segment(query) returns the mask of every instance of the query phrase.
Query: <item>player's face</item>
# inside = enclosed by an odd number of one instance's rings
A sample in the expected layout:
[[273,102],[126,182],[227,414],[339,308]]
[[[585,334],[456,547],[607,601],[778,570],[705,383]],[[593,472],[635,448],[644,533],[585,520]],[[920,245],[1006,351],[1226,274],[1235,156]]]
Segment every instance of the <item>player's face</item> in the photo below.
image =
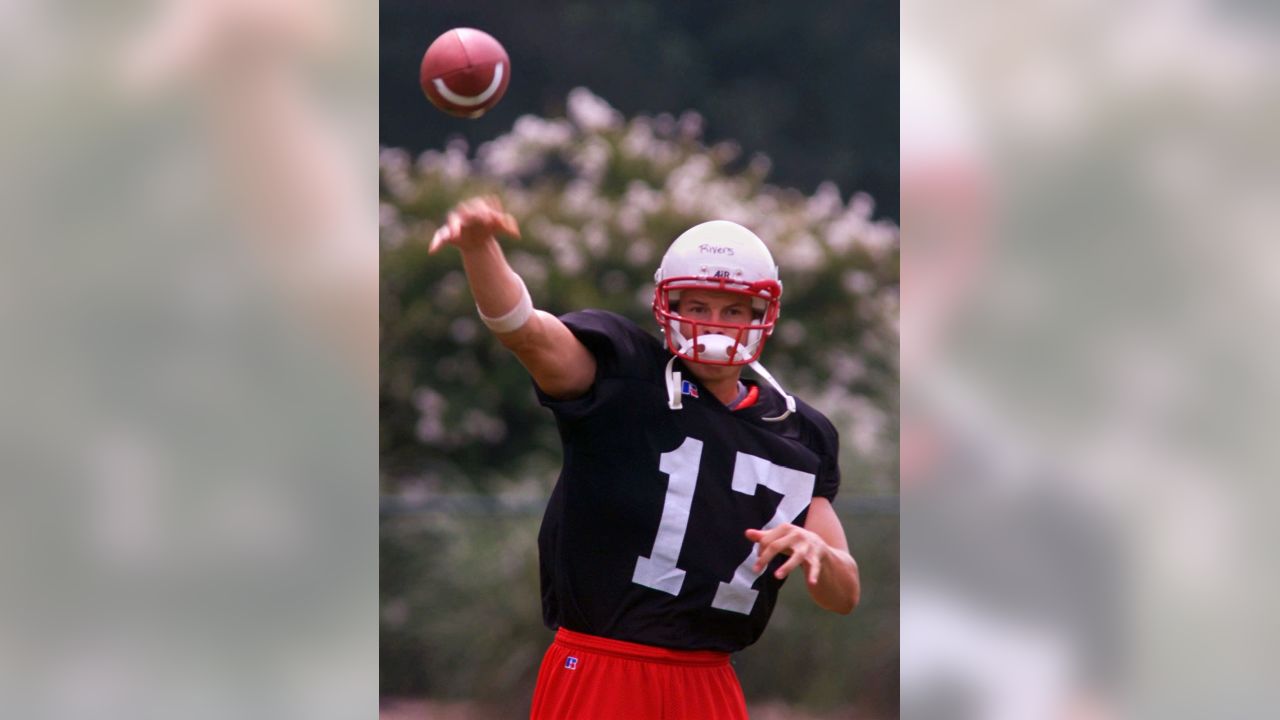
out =
[[[749,325],[753,319],[750,300],[738,294],[708,290],[689,290],[683,292],[679,301],[678,310],[680,316],[701,323],[721,323],[733,326]],[[737,377],[741,367],[731,366],[709,365],[702,363],[688,363],[699,378],[705,382],[723,377]],[[732,328],[698,325],[698,331],[702,334],[733,335]],[[687,337],[693,337],[694,328],[692,323],[683,322],[679,330]]]
[[[738,294],[704,290],[690,290],[683,293],[679,302],[678,311],[682,317],[701,322],[720,323],[732,325],[748,325],[752,320],[752,309],[748,299]],[[700,326],[700,330],[705,333],[728,334],[727,329],[713,326]],[[681,323],[681,332],[688,337],[692,336],[693,329],[691,323]]]

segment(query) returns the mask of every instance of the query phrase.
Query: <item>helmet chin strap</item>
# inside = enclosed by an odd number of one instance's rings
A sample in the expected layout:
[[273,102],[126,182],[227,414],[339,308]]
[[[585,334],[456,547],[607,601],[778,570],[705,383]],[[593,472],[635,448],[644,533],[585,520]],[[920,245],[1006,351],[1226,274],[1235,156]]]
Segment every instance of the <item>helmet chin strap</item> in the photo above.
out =
[[682,397],[681,386],[682,382],[681,373],[677,372],[673,372],[673,366],[678,356],[673,355],[668,362],[664,373],[668,395],[668,404],[670,409],[674,410],[678,410],[682,409]]
[[[664,373],[668,395],[668,405],[671,410],[682,410],[682,374],[674,371],[674,364],[678,355],[673,355],[668,361]],[[796,412],[796,402],[793,396],[787,393],[776,380],[764,367],[759,361],[753,361],[749,366],[785,398],[786,409],[780,416],[761,418],[768,422],[779,422],[784,420],[790,415]],[[693,345],[693,339],[685,339],[681,345],[681,352],[687,352]],[[732,345],[732,340],[726,337],[727,344],[722,352],[727,352],[728,345]],[[712,337],[725,337],[723,336],[708,336],[708,339]]]
[[774,378],[763,366],[758,360],[750,364],[751,368],[762,377],[776,390],[785,398],[786,407],[786,411],[776,417],[767,417],[762,419],[769,422],[779,422],[786,419],[789,415],[796,412],[796,403],[794,397],[785,392],[778,382]]

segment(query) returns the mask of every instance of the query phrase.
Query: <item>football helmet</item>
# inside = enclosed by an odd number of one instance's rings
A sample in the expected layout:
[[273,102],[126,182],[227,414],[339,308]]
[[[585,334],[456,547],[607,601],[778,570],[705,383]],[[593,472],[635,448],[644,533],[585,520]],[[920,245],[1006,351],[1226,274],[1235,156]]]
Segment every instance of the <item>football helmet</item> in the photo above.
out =
[[[682,233],[667,250],[656,273],[653,311],[672,353],[687,360],[714,365],[749,365],[759,358],[766,338],[772,333],[779,314],[782,289],[777,266],[763,242],[747,228],[729,221],[718,220],[699,224]],[[682,292],[695,289],[738,294],[750,299],[753,312],[752,321],[742,324],[697,320],[681,315],[678,308]],[[682,325],[689,330],[688,337],[681,329]]]
[[[778,391],[785,400],[786,408],[779,416],[763,418],[772,422],[782,421],[796,411],[796,402],[758,361],[766,340],[772,333],[780,312],[781,283],[777,266],[764,243],[750,230],[733,222],[720,220],[701,223],[682,233],[667,250],[656,273],[653,311],[672,356],[665,369],[669,408],[679,410],[682,406],[681,374],[673,369],[676,358],[714,365],[748,365]],[[753,317],[748,323],[731,323],[693,319],[679,314],[680,293],[690,290],[706,290],[738,294],[750,299]],[[688,338],[681,330],[682,324],[690,330]]]

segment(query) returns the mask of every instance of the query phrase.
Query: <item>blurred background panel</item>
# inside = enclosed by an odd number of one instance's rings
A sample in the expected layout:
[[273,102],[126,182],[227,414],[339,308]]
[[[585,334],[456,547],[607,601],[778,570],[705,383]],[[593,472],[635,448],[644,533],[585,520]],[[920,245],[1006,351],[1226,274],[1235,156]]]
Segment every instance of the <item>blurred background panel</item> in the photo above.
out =
[[1276,228],[1280,226],[1277,62],[1280,34],[1274,4],[1245,2],[949,4],[914,0],[903,4],[902,175],[903,716],[910,718],[992,718],[1272,716],[1276,709],[1275,531],[1277,355]]
[[372,5],[348,0],[126,0],[115,4],[19,2],[0,4],[0,217],[0,681],[0,716],[18,718],[348,718],[372,712],[377,696],[377,364],[377,17]]
[[[754,713],[761,717],[895,717],[898,705],[897,8],[820,4],[801,14],[771,6],[749,13],[732,6],[659,3],[519,5],[382,3],[381,299],[382,685],[385,717],[425,712],[512,718],[526,712],[541,655],[552,637],[540,621],[535,536],[546,497],[559,469],[560,449],[551,415],[537,405],[526,373],[479,323],[455,252],[428,258],[424,245],[454,203],[472,194],[497,191],[520,222],[524,237],[505,246],[539,306],[556,314],[584,307],[605,307],[651,327],[652,274],[662,253],[678,233],[704,219],[728,218],[754,228],[771,245],[787,288],[785,313],[769,349],[769,367],[785,385],[830,416],[841,433],[844,481],[837,505],[863,573],[864,603],[851,618],[822,613],[798,586],[787,589],[765,638],[734,660]],[[512,59],[512,83],[502,103],[476,122],[450,118],[429,105],[418,86],[418,62],[433,38],[453,26],[477,27],[500,39]]]

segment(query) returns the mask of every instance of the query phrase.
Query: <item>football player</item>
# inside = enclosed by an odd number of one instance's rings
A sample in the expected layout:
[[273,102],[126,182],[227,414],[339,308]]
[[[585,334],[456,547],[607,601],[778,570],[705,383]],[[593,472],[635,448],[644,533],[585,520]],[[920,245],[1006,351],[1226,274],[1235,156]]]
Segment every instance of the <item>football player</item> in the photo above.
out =
[[[657,272],[653,310],[663,341],[619,315],[597,310],[574,311],[559,318],[534,308],[525,284],[507,263],[494,233],[519,237],[519,227],[494,196],[461,202],[432,239],[430,252],[451,244],[459,250],[480,317],[531,374],[539,400],[554,413],[564,448],[564,465],[545,512],[538,540],[544,621],[557,634],[541,665],[532,708],[532,718],[747,718],[745,701],[728,656],[760,638],[786,576],[800,571],[815,603],[834,612],[850,613],[859,602],[859,571],[831,503],[839,485],[836,430],[822,414],[786,393],[758,361],[778,316],[782,291],[778,269],[763,242],[748,229],[728,221],[712,221],[690,228],[671,244]],[[766,384],[743,380],[742,366],[750,365]]]

